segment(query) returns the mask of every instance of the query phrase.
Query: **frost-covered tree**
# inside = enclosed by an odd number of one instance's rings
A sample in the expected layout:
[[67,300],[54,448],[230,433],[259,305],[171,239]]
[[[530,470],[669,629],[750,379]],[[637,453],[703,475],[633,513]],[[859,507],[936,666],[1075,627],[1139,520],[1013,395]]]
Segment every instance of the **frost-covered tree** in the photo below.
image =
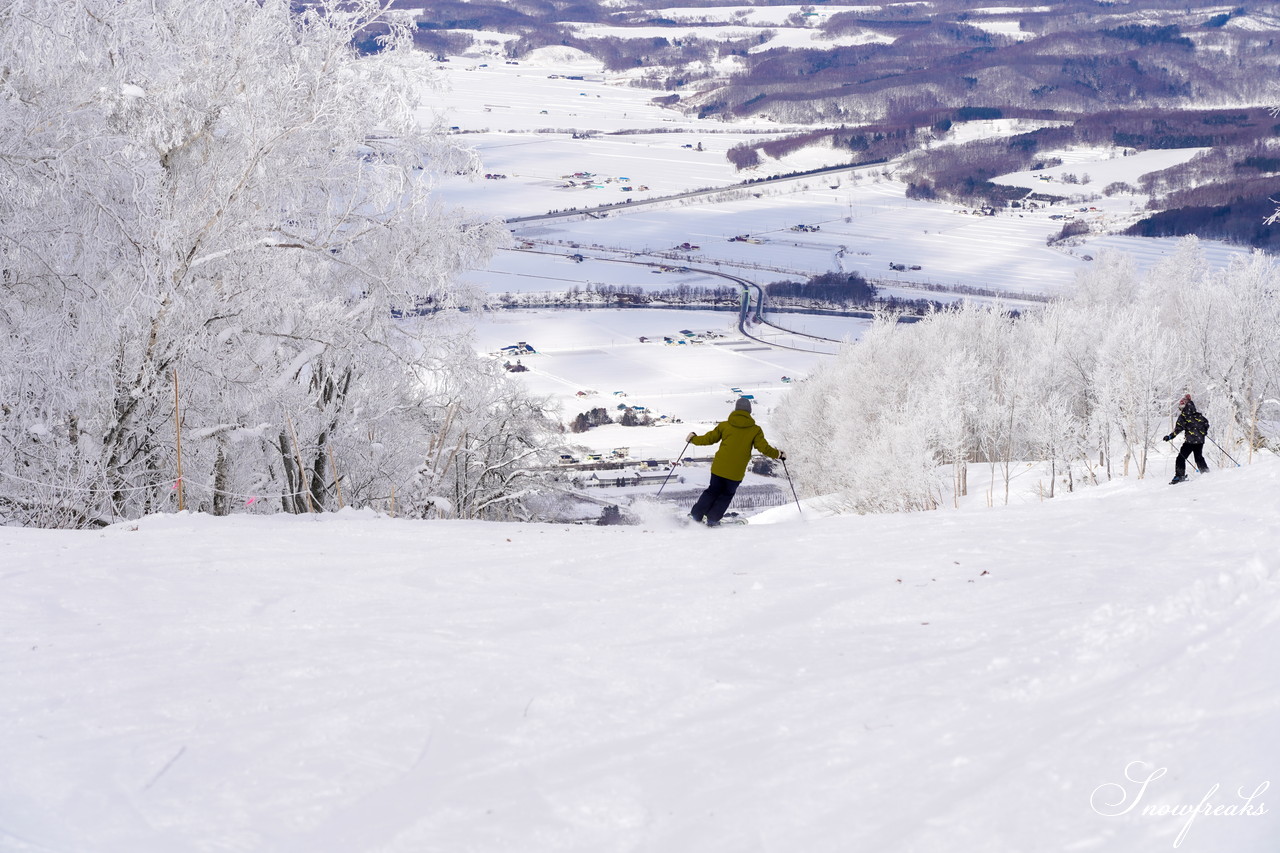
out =
[[798,484],[812,493],[835,495],[842,507],[859,513],[934,509],[950,490],[937,464],[930,439],[933,424],[928,414],[937,410],[938,398],[928,381],[932,367],[927,348],[916,349],[914,339],[921,329],[899,326],[891,316],[879,319],[858,344],[845,347],[835,361],[823,365],[788,393],[788,404],[774,415]]
[[1125,258],[1104,255],[1078,282],[1075,296],[1015,319],[997,307],[962,306],[905,326],[886,319],[795,388],[775,417],[780,443],[787,447],[795,482],[808,493],[835,495],[837,504],[858,512],[929,508],[957,501],[972,489],[971,466],[985,464],[991,476],[985,489],[993,502],[1006,502],[1025,463],[1047,463],[1050,485],[1033,479],[1026,488],[1053,497],[1059,482],[1067,487],[1127,474],[1146,476],[1150,454],[1170,428],[1176,399],[1190,391],[1210,419],[1214,441],[1250,454],[1280,442],[1280,267],[1261,253],[1212,272],[1193,238],[1183,242],[1169,260],[1142,276]]
[[412,507],[425,517],[438,515],[477,519],[530,520],[525,501],[549,489],[536,463],[544,461],[544,448],[560,427],[548,412],[546,401],[529,398],[520,385],[508,379],[500,366],[491,362],[468,372],[439,370],[421,380],[432,389],[431,397],[438,422],[432,424],[430,445],[412,481]]
[[1116,307],[1115,320],[1101,342],[1098,368],[1093,378],[1102,410],[1111,414],[1112,433],[1119,436],[1125,447],[1124,473],[1128,473],[1132,462],[1139,477],[1144,477],[1153,435],[1160,430],[1168,411],[1168,401],[1178,398],[1179,378],[1185,375],[1182,353],[1169,327],[1162,325],[1144,306]]
[[1028,387],[1033,390],[1027,425],[1029,458],[1047,460],[1049,464],[1048,498],[1056,495],[1059,469],[1065,472],[1064,484],[1069,491],[1074,488],[1073,472],[1078,465],[1084,469],[1090,481],[1097,482],[1099,468],[1105,468],[1107,457],[1094,425],[1095,395],[1092,382],[1097,363],[1097,346],[1093,334],[1095,325],[1088,312],[1075,303],[1059,302],[1046,307],[1037,324],[1025,324],[1032,339],[1027,352]]
[[[474,155],[455,147],[419,113],[428,73],[405,27],[381,20],[384,50],[361,58],[351,44],[384,10],[375,0],[335,0],[295,7],[285,0],[9,0],[0,11],[0,521],[76,526],[173,507],[180,492],[189,507],[222,513],[247,503],[303,511],[380,498],[409,487],[431,450],[460,430],[472,441],[527,404],[497,389],[502,378],[483,373],[490,410],[459,413],[437,395],[440,375],[482,375],[449,315],[474,297],[454,280],[460,268],[480,262],[506,236],[498,223],[475,220],[437,203],[430,192],[436,175],[474,170]],[[522,440],[535,443],[539,425],[522,421]]]
[[1175,308],[1179,326],[1187,329],[1186,340],[1188,385],[1205,391],[1206,413],[1226,440],[1246,443],[1249,454],[1265,445],[1268,435],[1275,437],[1273,425],[1280,421],[1280,320],[1280,286],[1274,262],[1266,255],[1256,254],[1247,259],[1237,259],[1228,269],[1205,274],[1197,285],[1180,293]]

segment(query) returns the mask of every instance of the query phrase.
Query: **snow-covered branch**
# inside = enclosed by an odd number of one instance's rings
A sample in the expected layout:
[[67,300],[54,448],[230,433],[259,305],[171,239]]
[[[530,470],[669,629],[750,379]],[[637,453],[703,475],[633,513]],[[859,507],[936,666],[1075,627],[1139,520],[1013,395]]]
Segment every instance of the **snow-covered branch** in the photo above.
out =
[[[322,509],[364,499],[408,482],[432,447],[456,448],[465,433],[445,428],[432,388],[472,384],[490,397],[503,382],[483,370],[446,316],[395,320],[392,310],[423,300],[443,306],[470,302],[471,290],[456,283],[458,271],[481,263],[506,234],[500,223],[472,223],[431,197],[433,169],[476,161],[452,140],[417,124],[414,111],[429,88],[429,66],[413,51],[403,15],[379,21],[391,38],[377,56],[359,56],[352,46],[357,34],[387,11],[386,0],[329,0],[299,8],[285,0],[212,0],[194,5],[152,0],[50,0],[0,13],[6,97],[0,100],[0,262],[6,284],[0,292],[0,470],[23,478],[0,479],[0,515],[37,524],[56,518],[107,519],[173,507],[178,431],[184,432],[183,475],[198,510],[231,512],[235,495],[279,496],[280,504],[254,500],[250,508]],[[505,422],[478,418],[465,434],[473,445]],[[495,457],[480,468],[502,468]]]

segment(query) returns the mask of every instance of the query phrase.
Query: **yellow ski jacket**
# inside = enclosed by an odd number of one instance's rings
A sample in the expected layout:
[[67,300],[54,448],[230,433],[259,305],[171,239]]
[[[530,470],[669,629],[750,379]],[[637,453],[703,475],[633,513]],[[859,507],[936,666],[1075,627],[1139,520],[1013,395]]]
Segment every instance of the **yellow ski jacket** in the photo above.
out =
[[727,420],[720,423],[712,430],[702,435],[696,435],[690,440],[693,445],[705,446],[719,443],[711,468],[711,473],[729,480],[742,481],[754,449],[771,458],[778,459],[780,452],[768,443],[761,427],[757,425],[751,415],[745,411],[735,410],[729,416]]

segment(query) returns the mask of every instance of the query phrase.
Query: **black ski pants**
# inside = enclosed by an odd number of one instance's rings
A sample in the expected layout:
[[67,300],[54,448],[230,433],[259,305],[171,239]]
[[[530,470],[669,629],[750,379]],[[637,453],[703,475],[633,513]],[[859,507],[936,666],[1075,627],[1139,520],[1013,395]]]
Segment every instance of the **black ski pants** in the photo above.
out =
[[690,514],[696,521],[705,521],[709,525],[715,525],[719,524],[730,504],[741,481],[731,480],[712,474],[709,485],[694,505]]
[[1175,476],[1181,477],[1185,475],[1187,457],[1194,454],[1194,459],[1199,471],[1203,472],[1209,470],[1202,454],[1204,443],[1194,443],[1186,441],[1182,444],[1175,463]]

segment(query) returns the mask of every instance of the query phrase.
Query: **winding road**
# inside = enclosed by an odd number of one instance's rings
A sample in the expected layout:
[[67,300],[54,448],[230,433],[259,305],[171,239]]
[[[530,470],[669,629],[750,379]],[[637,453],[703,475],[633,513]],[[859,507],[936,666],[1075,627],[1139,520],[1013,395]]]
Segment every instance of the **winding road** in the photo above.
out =
[[[786,334],[840,346],[844,341],[805,332],[799,332],[779,326],[765,319],[765,292],[760,285],[747,279],[718,270],[692,266],[682,265],[682,269],[689,272],[718,277],[732,282],[743,289],[743,297],[739,310],[738,331],[748,339],[773,348],[811,353],[820,351],[793,346],[764,339],[753,334],[750,328],[754,321]],[[629,259],[605,257],[594,254],[589,256],[592,260],[656,268],[669,267],[669,262],[661,263]],[[567,257],[571,254],[535,249],[512,250]],[[755,309],[751,308],[751,291],[755,289]],[[580,248],[575,254],[581,254]]]

